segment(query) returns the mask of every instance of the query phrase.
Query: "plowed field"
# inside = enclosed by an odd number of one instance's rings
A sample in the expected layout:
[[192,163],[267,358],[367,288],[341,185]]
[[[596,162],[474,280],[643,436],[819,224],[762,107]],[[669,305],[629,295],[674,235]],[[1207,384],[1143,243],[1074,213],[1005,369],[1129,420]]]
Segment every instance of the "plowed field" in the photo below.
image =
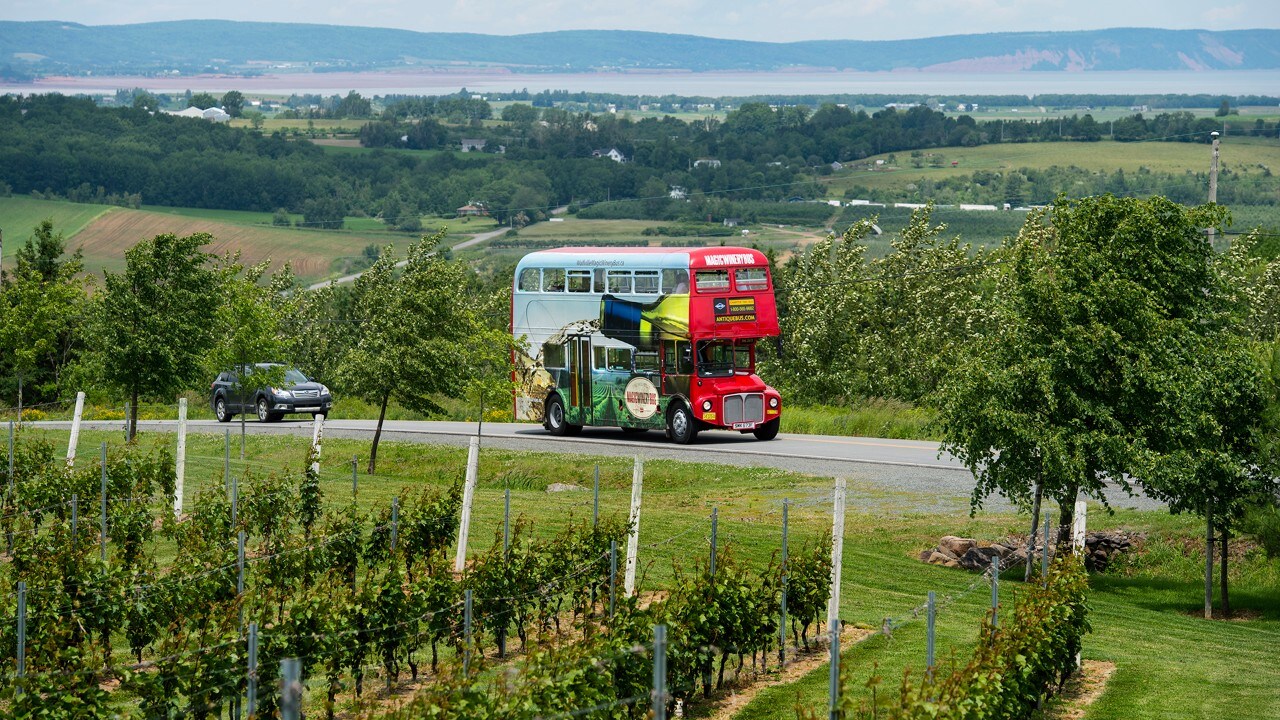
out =
[[215,238],[206,250],[219,255],[239,251],[244,262],[251,264],[270,259],[272,271],[289,261],[302,280],[317,280],[331,274],[337,259],[358,256],[364,247],[371,243],[382,245],[395,240],[403,244],[409,238],[379,233],[361,233],[243,225],[143,211],[120,209],[104,214],[87,225],[68,242],[69,248],[82,247],[87,268],[94,272],[104,269],[119,272],[124,268],[124,252],[140,241],[168,232],[182,236],[200,232],[208,232]]

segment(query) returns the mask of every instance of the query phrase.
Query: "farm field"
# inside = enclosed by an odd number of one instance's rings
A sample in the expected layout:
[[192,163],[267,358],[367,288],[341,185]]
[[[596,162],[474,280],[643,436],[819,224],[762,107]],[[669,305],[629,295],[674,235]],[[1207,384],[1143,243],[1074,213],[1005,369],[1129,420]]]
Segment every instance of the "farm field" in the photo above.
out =
[[[1141,166],[1156,172],[1181,174],[1185,172],[1202,173],[1208,171],[1211,151],[1207,144],[1172,142],[1145,142],[1123,143],[1104,140],[1095,143],[1055,142],[986,145],[968,148],[949,147],[925,151],[933,155],[940,155],[943,167],[913,168],[909,152],[877,155],[859,163],[854,169],[836,173],[821,180],[829,187],[828,197],[842,198],[844,191],[855,185],[880,189],[900,189],[923,178],[935,180],[968,175],[980,170],[994,172],[1022,167],[1043,168],[1054,166],[1073,166],[1089,170],[1111,172],[1118,170],[1136,173]],[[1228,137],[1221,143],[1220,160],[1224,169],[1261,171],[1260,166],[1280,169],[1280,142],[1252,137]],[[894,156],[893,170],[871,170],[875,160],[888,160],[890,155]]]
[[[66,234],[68,249],[82,248],[87,272],[97,274],[104,270],[119,272],[124,269],[124,252],[136,242],[165,233],[184,235],[196,232],[210,232],[216,240],[206,250],[218,254],[241,252],[243,261],[251,264],[271,259],[273,271],[288,260],[301,281],[315,281],[341,274],[368,244],[402,246],[417,239],[419,234],[389,232],[381,222],[372,218],[350,218],[344,231],[271,226],[272,213],[186,208],[152,207],[140,210],[16,197],[0,198],[0,225],[9,237],[5,250],[6,260],[30,234],[32,228],[45,218],[53,218],[55,229]],[[423,232],[431,233],[440,227],[450,228],[446,243],[458,242],[473,234],[492,229],[497,225],[488,219],[447,220],[428,217],[423,219]],[[302,217],[295,214],[290,220],[301,223]]]
[[[1085,637],[1084,659],[1115,662],[1117,672],[1083,718],[1268,718],[1280,715],[1280,673],[1272,659],[1280,628],[1280,562],[1238,542],[1239,557],[1233,557],[1232,596],[1238,619],[1228,622],[1200,620],[1202,554],[1197,550],[1200,522],[1156,512],[1119,511],[1110,516],[1091,503],[1090,530],[1124,528],[1147,533],[1144,553],[1126,558],[1111,571],[1091,576],[1090,613],[1094,633]],[[876,636],[841,652],[853,669],[855,701],[871,697],[863,682],[873,673],[883,677],[879,699],[895,698],[904,667],[923,668],[925,623],[911,613],[933,589],[942,601],[937,623],[939,658],[966,658],[990,598],[988,587],[970,573],[921,564],[917,554],[946,533],[991,540],[1026,531],[1025,515],[980,512],[974,519],[931,511],[933,497],[885,490],[872,469],[849,476],[841,612],[846,624],[877,631],[886,617],[905,622],[890,637]],[[764,568],[779,546],[781,499],[790,499],[790,544],[793,554],[830,527],[830,479],[782,471],[651,460],[646,462],[641,531],[641,590],[646,593],[671,585],[674,566],[688,569],[708,552],[709,514],[718,510],[720,552],[752,567]],[[589,488],[594,465],[600,464],[601,518],[625,516],[630,494],[631,462],[616,458],[483,450],[469,550],[474,557],[501,540],[503,491],[511,490],[512,516],[524,516],[536,536],[549,537],[591,514],[591,492],[545,493],[548,482],[570,482]],[[377,476],[360,475],[359,506],[367,511],[385,508],[393,496],[452,481],[466,462],[464,448],[383,443]],[[797,681],[764,690],[731,717],[794,719],[797,706],[825,709],[827,669],[823,665]],[[350,456],[367,454],[367,441],[326,439],[320,484],[328,507],[338,508],[351,498]],[[250,436],[247,463],[231,462],[237,477],[247,469],[259,477],[289,464],[296,473],[308,445],[304,438]],[[188,438],[187,498],[201,487],[222,488],[223,437],[196,433]],[[100,441],[119,442],[119,434],[85,430],[80,437],[82,456],[92,459]],[[65,447],[67,432],[29,428],[27,432]],[[1009,605],[1020,584],[1007,574],[1000,585],[1002,603]],[[143,434],[142,445],[172,447],[172,434]],[[311,683],[306,707],[317,707],[322,680]],[[686,717],[709,717],[711,708],[700,703]],[[380,685],[371,671],[368,686]]]

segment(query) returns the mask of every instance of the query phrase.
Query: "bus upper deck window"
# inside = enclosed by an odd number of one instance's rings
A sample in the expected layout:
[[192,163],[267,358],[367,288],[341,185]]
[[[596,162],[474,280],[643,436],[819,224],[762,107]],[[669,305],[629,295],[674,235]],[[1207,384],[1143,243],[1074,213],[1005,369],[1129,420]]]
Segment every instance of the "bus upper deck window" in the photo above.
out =
[[629,294],[633,293],[632,275],[631,271],[623,270],[610,270],[607,274],[607,292],[618,294]]
[[687,294],[689,291],[689,284],[688,271],[683,269],[664,269],[662,272],[662,292],[668,294]]
[[520,271],[518,286],[518,290],[522,292],[538,292],[540,289],[541,271],[537,268],[526,268]]
[[638,294],[657,294],[659,291],[659,275],[657,271],[636,271],[634,275],[634,292]]
[[568,292],[573,293],[590,293],[592,285],[592,272],[589,270],[569,270],[567,276],[567,284]]
[[769,284],[767,272],[765,268],[742,268],[734,270],[734,279],[736,291],[743,292],[767,290]]
[[727,270],[698,270],[695,276],[696,287],[699,292],[719,292],[729,290],[729,276]]
[[564,292],[565,288],[565,270],[558,268],[548,268],[543,271],[543,279],[542,290],[545,292]]

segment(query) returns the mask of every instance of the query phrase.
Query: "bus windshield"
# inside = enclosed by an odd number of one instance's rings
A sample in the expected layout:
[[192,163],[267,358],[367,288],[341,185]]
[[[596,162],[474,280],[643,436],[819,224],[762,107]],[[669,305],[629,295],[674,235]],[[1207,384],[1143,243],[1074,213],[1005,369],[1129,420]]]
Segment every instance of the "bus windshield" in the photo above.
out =
[[697,374],[701,377],[730,377],[736,374],[749,374],[754,372],[754,341],[713,340],[697,342]]

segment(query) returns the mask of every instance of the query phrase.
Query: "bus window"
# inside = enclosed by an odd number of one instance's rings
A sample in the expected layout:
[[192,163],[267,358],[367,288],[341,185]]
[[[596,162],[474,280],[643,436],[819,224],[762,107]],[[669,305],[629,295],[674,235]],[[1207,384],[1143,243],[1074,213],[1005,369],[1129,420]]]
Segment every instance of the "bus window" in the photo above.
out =
[[732,341],[704,341],[698,343],[697,362],[697,374],[701,377],[728,377],[734,375],[734,346]]
[[658,372],[659,366],[658,353],[654,352],[637,352],[635,355],[635,371],[639,373],[649,373]]
[[548,368],[565,368],[565,347],[560,344],[544,343],[543,348],[543,367]]
[[526,268],[521,271],[519,278],[518,289],[522,292],[538,292],[540,288],[541,271],[537,268]]
[[543,270],[543,279],[542,290],[545,292],[564,292],[565,288],[565,270],[558,268],[548,268]]
[[607,292],[617,294],[621,293],[630,294],[633,292],[632,275],[630,271],[621,270],[621,271],[610,270],[607,274]]
[[634,292],[640,294],[657,294],[659,291],[659,275],[657,271],[636,271],[634,275]]
[[672,340],[663,340],[663,369],[666,374],[683,375],[692,374],[692,359],[690,353],[690,347],[688,341]]
[[568,270],[567,281],[568,292],[573,293],[590,293],[592,284],[592,272],[589,270]]
[[689,291],[689,286],[688,271],[683,269],[664,269],[662,272],[662,292],[669,294],[687,294]]
[[593,272],[593,293],[602,294],[606,292],[605,281],[605,269],[595,269]]
[[740,374],[749,374],[753,372],[753,358],[754,342],[739,342],[734,347],[734,365],[735,373]]
[[734,270],[734,276],[735,290],[738,292],[747,292],[768,290],[768,276],[765,268],[741,268]]
[[712,292],[721,292],[729,290],[729,276],[727,270],[698,270],[695,275],[696,287],[699,293]]

